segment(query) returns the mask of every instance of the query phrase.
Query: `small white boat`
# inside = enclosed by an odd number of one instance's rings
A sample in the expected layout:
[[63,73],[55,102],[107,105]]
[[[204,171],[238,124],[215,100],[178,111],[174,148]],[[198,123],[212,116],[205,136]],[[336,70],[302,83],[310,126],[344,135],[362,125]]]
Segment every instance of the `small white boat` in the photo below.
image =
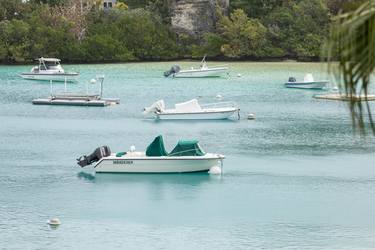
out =
[[23,73],[20,74],[21,77],[28,80],[40,80],[51,81],[49,80],[56,81],[64,81],[68,82],[75,81],[76,79],[79,75],[79,73],[75,72],[65,72],[60,63],[61,60],[56,58],[46,58],[40,57],[42,58],[36,59],[39,61],[39,65],[32,68],[31,72]]
[[228,71],[228,67],[221,67],[209,68],[206,62],[204,57],[201,62],[201,64],[199,68],[193,68],[186,70],[181,70],[181,68],[177,65],[172,66],[172,68],[168,71],[164,72],[164,76],[168,77],[171,76],[177,78],[194,78],[215,77],[220,77],[226,75]]
[[237,112],[239,117],[239,110],[240,110],[234,102],[222,102],[206,104],[200,105],[197,99],[193,99],[186,102],[175,104],[175,109],[166,109],[163,99],[156,102],[149,107],[144,108],[144,114],[148,114],[150,113],[154,114],[157,119],[164,120],[210,120],[227,119]]
[[91,155],[87,156],[84,155],[77,159],[77,163],[82,167],[95,163],[94,167],[95,173],[180,173],[209,171],[213,167],[221,169],[224,157],[226,156],[220,154],[206,153],[203,151],[196,140],[180,140],[173,150],[169,154],[165,149],[162,136],[158,136],[154,140],[147,148],[146,152],[136,152],[134,146],[132,146],[131,150],[126,152],[112,153],[111,152],[108,146],[103,146],[96,149]]
[[312,74],[307,74],[304,76],[304,80],[302,82],[298,82],[297,83],[296,78],[292,77],[289,78],[288,82],[284,83],[287,88],[291,88],[310,89],[318,89],[320,90],[326,87],[328,83],[328,81],[326,80],[319,81],[315,81]]

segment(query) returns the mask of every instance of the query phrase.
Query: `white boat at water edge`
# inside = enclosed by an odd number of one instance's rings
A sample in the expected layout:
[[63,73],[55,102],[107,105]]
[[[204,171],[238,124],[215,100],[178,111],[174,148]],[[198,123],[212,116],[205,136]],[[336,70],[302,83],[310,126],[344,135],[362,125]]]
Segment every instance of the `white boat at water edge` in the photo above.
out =
[[209,68],[206,61],[205,60],[206,56],[205,55],[201,62],[201,64],[199,68],[193,68],[185,70],[181,70],[180,66],[176,65],[172,66],[172,68],[168,71],[164,72],[164,76],[167,77],[171,76],[175,78],[194,78],[215,77],[220,77],[225,75],[228,74],[228,67],[219,67]]
[[293,77],[289,77],[288,82],[285,83],[285,86],[288,88],[311,89],[313,89],[320,90],[326,87],[328,83],[328,81],[326,80],[319,81],[315,81],[312,74],[307,74],[304,76],[304,80],[299,82]]
[[206,153],[202,150],[197,140],[180,140],[173,150],[169,154],[165,148],[162,136],[157,136],[154,140],[147,148],[146,152],[136,152],[134,146],[132,146],[131,150],[126,152],[112,153],[108,146],[103,146],[98,148],[90,155],[86,156],[84,155],[77,159],[77,163],[82,167],[95,163],[94,167],[95,173],[176,173],[199,172],[208,171],[213,168],[219,168],[221,173],[224,156],[220,154]]
[[56,58],[46,58],[40,57],[42,58],[36,59],[39,61],[39,65],[32,68],[30,72],[21,73],[20,75],[23,79],[32,80],[51,81],[49,80],[55,81],[70,82],[75,81],[80,74],[76,72],[65,72],[60,63],[61,60]]
[[186,102],[175,104],[175,109],[166,109],[165,106],[164,101],[160,100],[154,103],[149,107],[144,108],[144,114],[154,114],[156,119],[165,120],[215,120],[226,119],[230,118],[233,114],[237,112],[239,118],[239,109],[236,103],[232,102],[223,102],[203,104],[201,106],[196,98],[191,100]]

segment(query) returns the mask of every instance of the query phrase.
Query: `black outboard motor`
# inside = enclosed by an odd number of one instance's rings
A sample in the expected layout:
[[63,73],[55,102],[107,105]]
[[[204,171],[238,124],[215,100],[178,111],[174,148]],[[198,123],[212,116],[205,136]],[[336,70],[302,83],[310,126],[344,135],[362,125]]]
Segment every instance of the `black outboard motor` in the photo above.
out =
[[296,82],[296,78],[294,77],[289,77],[288,82]]
[[81,166],[82,167],[84,167],[98,161],[102,158],[111,155],[111,151],[109,147],[107,146],[102,146],[100,147],[99,147],[91,154],[87,156],[85,155],[82,156],[77,159],[77,164]]
[[171,75],[179,72],[180,71],[180,67],[177,65],[173,65],[169,71],[165,71],[164,74],[165,77],[167,77]]

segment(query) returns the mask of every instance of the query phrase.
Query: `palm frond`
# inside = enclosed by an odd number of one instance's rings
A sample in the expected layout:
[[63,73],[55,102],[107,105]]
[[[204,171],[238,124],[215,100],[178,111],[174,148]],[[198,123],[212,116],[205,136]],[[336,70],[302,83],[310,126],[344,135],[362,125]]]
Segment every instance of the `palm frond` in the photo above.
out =
[[[367,99],[368,90],[370,82],[370,76],[375,67],[375,0],[368,0],[355,11],[339,15],[335,18],[328,44],[328,59],[330,63],[330,70],[334,72],[341,92],[346,94],[350,98],[349,105],[354,131],[358,131],[365,136],[368,126],[375,135],[375,125],[373,121],[369,103]],[[357,95],[365,95],[364,102],[358,101]],[[332,63],[336,58],[338,61],[338,65]],[[368,119],[370,126],[367,125],[366,119]]]

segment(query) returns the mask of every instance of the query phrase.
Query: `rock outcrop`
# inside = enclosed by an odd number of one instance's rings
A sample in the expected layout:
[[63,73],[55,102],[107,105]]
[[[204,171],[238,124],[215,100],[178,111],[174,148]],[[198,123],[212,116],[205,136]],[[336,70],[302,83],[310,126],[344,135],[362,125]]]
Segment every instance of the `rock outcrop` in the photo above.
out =
[[214,29],[217,18],[216,17],[216,2],[222,7],[224,11],[227,11],[229,4],[229,0],[172,0],[170,8],[171,12],[171,22],[174,29],[178,32],[182,33],[186,33],[197,36]]

